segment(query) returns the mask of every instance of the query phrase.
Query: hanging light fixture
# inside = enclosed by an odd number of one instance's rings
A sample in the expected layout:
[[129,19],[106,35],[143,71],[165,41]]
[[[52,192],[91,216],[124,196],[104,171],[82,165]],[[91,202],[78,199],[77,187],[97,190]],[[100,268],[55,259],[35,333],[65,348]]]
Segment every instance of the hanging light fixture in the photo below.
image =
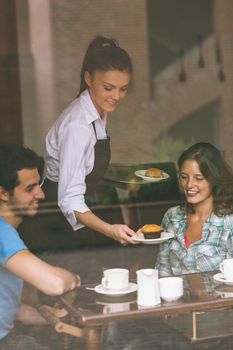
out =
[[185,82],[187,79],[187,75],[185,71],[184,58],[184,49],[181,48],[179,54],[180,66],[179,81],[181,82]]
[[205,66],[205,62],[203,52],[203,37],[200,33],[197,38],[199,50],[199,54],[198,65],[200,68],[204,68]]
[[224,73],[222,61],[222,53],[221,49],[217,44],[216,51],[216,62],[219,66],[219,68],[218,77],[219,81],[224,82],[226,79],[225,73]]

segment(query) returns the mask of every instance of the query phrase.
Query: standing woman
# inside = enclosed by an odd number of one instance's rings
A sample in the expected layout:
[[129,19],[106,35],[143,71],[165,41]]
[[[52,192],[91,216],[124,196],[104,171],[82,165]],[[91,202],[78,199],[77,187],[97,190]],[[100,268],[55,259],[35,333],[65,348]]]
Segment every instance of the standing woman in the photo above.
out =
[[157,261],[157,266],[161,276],[210,271],[219,269],[219,265],[223,259],[229,258],[233,258],[233,173],[231,169],[224,159],[220,151],[215,147],[208,143],[201,142],[193,145],[182,153],[178,161],[180,186],[185,198],[184,205],[171,208],[165,214],[162,221],[162,225],[165,231],[174,233],[174,238],[161,245],[159,255]]
[[44,186],[45,193],[56,192],[59,207],[73,229],[77,230],[85,226],[118,241],[123,244],[135,243],[131,237],[136,233],[126,225],[120,224],[110,224],[95,215],[86,204],[85,197],[95,195],[97,184],[103,177],[110,161],[110,141],[106,131],[107,113],[115,110],[117,106],[126,96],[132,76],[132,62],[127,52],[118,46],[117,40],[98,36],[90,42],[82,64],[80,90],[78,96],[63,112],[49,131],[46,138],[46,152],[47,176]]

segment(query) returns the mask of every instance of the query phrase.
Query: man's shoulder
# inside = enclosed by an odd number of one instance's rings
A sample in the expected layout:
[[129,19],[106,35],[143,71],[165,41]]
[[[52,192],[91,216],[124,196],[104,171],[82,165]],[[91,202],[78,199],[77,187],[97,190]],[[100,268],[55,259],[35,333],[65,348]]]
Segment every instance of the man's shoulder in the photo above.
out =
[[0,216],[0,235],[4,230],[4,232],[7,231],[17,233],[16,229],[5,220],[5,218]]
[[19,235],[16,229],[8,223],[1,216],[0,218],[0,263],[4,264],[11,256],[15,254],[19,251],[26,249],[27,251],[27,248],[22,240]]

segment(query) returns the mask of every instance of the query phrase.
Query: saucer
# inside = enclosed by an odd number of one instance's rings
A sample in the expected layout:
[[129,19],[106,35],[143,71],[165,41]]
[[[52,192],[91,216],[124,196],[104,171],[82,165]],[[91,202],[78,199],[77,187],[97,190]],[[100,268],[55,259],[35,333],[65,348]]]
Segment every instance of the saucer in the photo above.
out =
[[232,298],[233,296],[233,287],[231,286],[221,285],[215,288],[215,290],[216,294],[220,296],[222,298]]
[[172,233],[166,232],[162,232],[160,238],[149,239],[145,239],[143,233],[142,234],[139,230],[137,235],[132,237],[132,239],[138,242],[145,244],[159,244],[174,237],[174,234]]
[[137,284],[133,283],[129,283],[129,288],[125,290],[113,290],[104,288],[101,284],[96,286],[94,289],[96,293],[107,295],[116,296],[125,295],[136,291],[137,289]]
[[233,286],[233,280],[227,280],[225,279],[223,274],[222,273],[218,273],[213,276],[214,280],[225,284],[228,285]]

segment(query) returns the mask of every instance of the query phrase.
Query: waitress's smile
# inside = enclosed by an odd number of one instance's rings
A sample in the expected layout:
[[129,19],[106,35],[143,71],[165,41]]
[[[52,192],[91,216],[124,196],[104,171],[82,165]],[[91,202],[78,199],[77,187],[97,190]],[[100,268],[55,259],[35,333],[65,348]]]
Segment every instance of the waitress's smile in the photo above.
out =
[[87,71],[85,75],[85,80],[89,88],[89,92],[92,100],[97,110],[102,117],[105,112],[111,112],[115,110],[119,102],[125,98],[127,92],[131,77],[129,73],[125,71],[108,70],[110,71],[97,71],[92,77]]
[[115,100],[117,99],[113,100],[115,99],[107,99],[106,102],[112,106],[116,106],[118,104],[119,100],[120,99]]

